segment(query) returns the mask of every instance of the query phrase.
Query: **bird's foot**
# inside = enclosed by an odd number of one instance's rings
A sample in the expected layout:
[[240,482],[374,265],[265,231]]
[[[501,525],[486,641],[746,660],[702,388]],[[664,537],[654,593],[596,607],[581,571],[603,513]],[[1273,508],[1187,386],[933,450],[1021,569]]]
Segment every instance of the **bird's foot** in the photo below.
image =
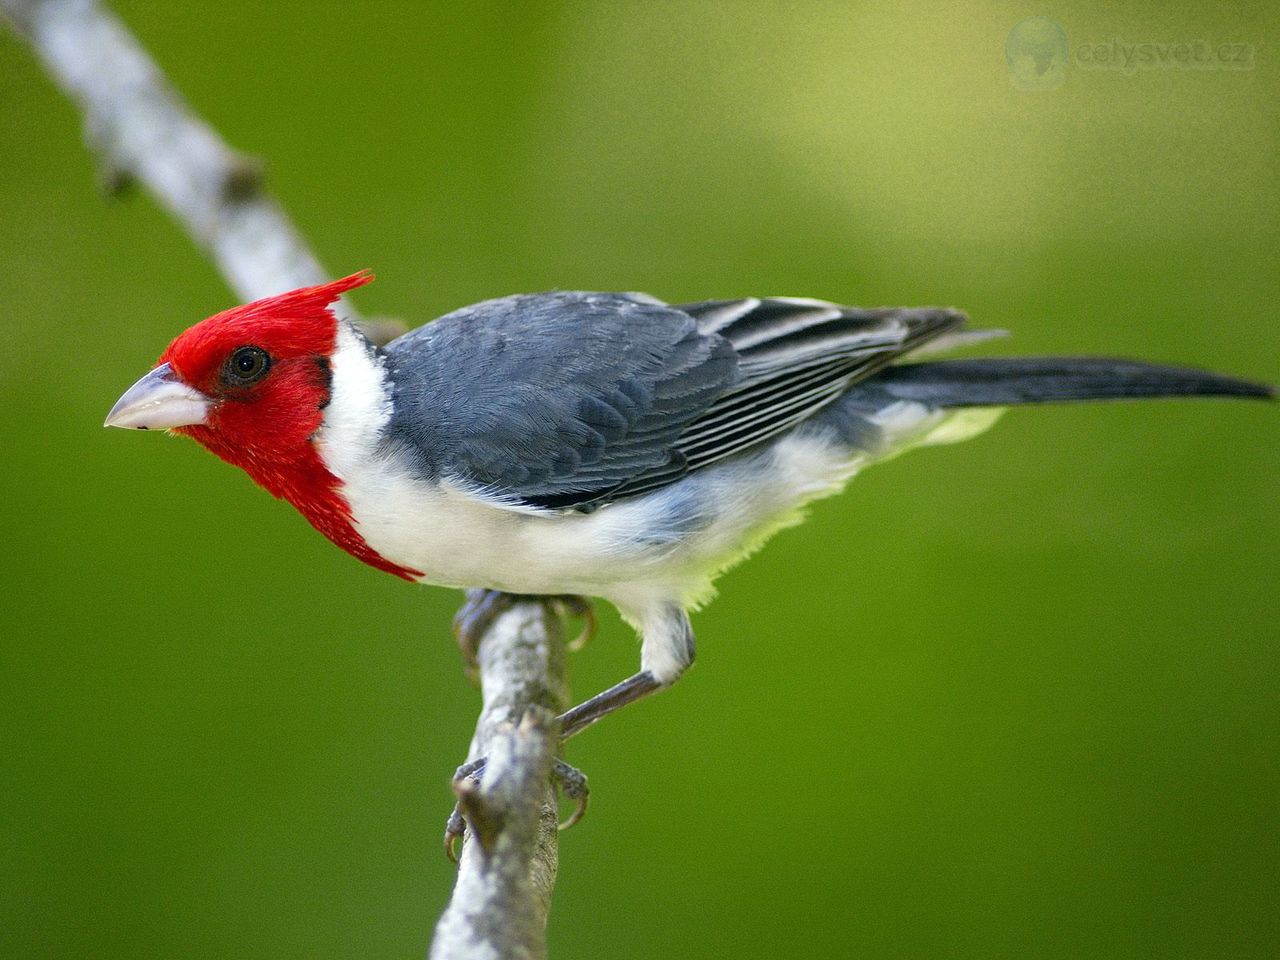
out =
[[542,601],[556,616],[580,618],[583,625],[579,633],[568,645],[568,650],[580,650],[594,634],[597,624],[593,605],[584,597],[569,595],[558,595],[531,597],[506,593],[488,589],[466,589],[464,602],[453,620],[453,633],[467,665],[467,672],[474,680],[478,667],[478,648],[483,637],[495,621],[516,603],[534,599]]
[[[554,784],[565,798],[574,802],[574,809],[568,817],[559,824],[559,830],[565,830],[574,825],[585,815],[589,797],[589,789],[586,776],[579,770],[557,757],[553,764],[551,777]],[[446,823],[443,844],[445,854],[454,864],[458,862],[457,843],[464,835],[467,825],[463,810],[463,803],[460,799],[455,805]],[[481,781],[488,758],[481,758],[466,763],[459,767],[453,779],[454,791],[459,794],[477,787]]]
[[[609,714],[662,688],[663,684],[648,670],[643,670],[560,715],[557,720],[563,742]],[[449,859],[456,862],[455,845],[467,828],[464,810],[470,793],[478,787],[486,765],[487,757],[465,763],[456,771],[453,784],[459,799],[447,822],[444,838],[444,850]],[[557,757],[552,768],[552,780],[565,798],[575,802],[574,812],[559,825],[562,830],[572,826],[580,820],[586,811],[589,794],[587,779],[581,772]],[[480,838],[484,834],[472,830]]]
[[516,599],[513,595],[482,588],[473,588],[464,590],[464,601],[453,619],[453,633],[466,665],[467,674],[474,680],[478,674],[478,649],[480,641],[499,616],[511,608]]

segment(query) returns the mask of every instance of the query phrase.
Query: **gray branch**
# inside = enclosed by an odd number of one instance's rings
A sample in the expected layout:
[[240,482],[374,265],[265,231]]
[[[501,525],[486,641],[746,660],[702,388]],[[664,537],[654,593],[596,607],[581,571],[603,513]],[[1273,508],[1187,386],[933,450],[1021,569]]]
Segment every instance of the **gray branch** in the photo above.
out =
[[[114,193],[132,182],[142,183],[212,257],[238,296],[250,300],[331,279],[282,209],[264,187],[264,167],[260,160],[234,151],[187,104],[121,20],[95,0],[0,0],[0,8],[34,49],[53,78],[84,113],[87,144],[101,158],[103,187]],[[377,323],[366,329],[375,340],[384,341],[396,333],[394,322],[387,330]],[[353,307],[344,300],[343,315],[363,324]]]
[[554,717],[566,707],[564,651],[559,620],[539,601],[517,604],[497,619],[479,647],[479,671],[484,703],[468,758],[489,757],[481,785],[464,780],[455,786],[468,826],[453,896],[437,927],[430,960],[473,960],[477,958],[538,958],[545,955],[544,932],[558,865],[557,806],[550,775],[560,739]]
[[[184,101],[121,21],[95,0],[0,0],[0,9],[30,43],[54,79],[83,110],[89,146],[103,159],[105,184],[114,190],[136,179],[162,203],[213,258],[237,295],[250,300],[329,278],[278,203],[263,189],[262,164],[231,149]],[[519,603],[497,619],[478,647],[484,704],[469,755],[490,757],[482,785],[465,782],[456,788],[469,822],[453,897],[437,928],[431,958],[536,958],[545,955],[544,931],[558,864],[555,796],[549,776],[559,740],[553,717],[566,707],[564,651],[557,619],[540,602]],[[374,329],[374,339],[387,339],[386,332]],[[346,316],[359,320],[348,303]]]

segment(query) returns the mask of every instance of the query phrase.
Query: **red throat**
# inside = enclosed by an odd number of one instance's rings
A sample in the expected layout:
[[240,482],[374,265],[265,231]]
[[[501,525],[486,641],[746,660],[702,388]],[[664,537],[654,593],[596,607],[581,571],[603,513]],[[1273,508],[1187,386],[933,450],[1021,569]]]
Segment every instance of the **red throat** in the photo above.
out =
[[341,481],[327,469],[313,444],[308,441],[289,462],[253,458],[240,449],[228,446],[214,430],[205,426],[180,427],[175,431],[191,437],[220,458],[244,470],[254,481],[276,497],[287,501],[305,517],[312,526],[332,542],[359,560],[375,568],[415,583],[423,576],[422,572],[392,562],[373,549],[356,530],[350,507],[341,491]]

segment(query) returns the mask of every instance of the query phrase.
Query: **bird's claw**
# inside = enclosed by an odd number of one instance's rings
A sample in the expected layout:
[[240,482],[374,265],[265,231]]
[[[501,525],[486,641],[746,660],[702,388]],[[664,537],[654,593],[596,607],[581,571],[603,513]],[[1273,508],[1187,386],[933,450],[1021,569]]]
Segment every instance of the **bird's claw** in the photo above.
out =
[[464,601],[453,619],[453,633],[464,659],[468,676],[475,680],[478,674],[478,650],[480,641],[497,618],[511,607],[514,599],[512,595],[482,588],[464,590]]
[[558,830],[566,830],[577,824],[586,815],[589,799],[589,788],[586,776],[577,768],[557,758],[554,763],[552,776],[561,794],[574,802],[574,808],[568,817],[558,823]]
[[585,597],[577,595],[559,595],[550,598],[552,608],[556,614],[563,618],[575,618],[581,620],[582,625],[577,635],[567,643],[567,649],[576,652],[584,648],[594,636],[598,626],[594,605]]
[[[587,778],[581,771],[557,757],[553,763],[551,776],[553,782],[563,796],[575,802],[574,809],[567,818],[559,823],[558,829],[565,830],[579,822],[586,813],[589,799],[589,788]],[[443,841],[444,855],[455,864],[459,862],[457,844],[466,831],[467,824],[460,800],[454,807],[447,820]],[[481,782],[486,764],[487,757],[465,763],[457,769],[453,780],[455,792],[473,789]]]

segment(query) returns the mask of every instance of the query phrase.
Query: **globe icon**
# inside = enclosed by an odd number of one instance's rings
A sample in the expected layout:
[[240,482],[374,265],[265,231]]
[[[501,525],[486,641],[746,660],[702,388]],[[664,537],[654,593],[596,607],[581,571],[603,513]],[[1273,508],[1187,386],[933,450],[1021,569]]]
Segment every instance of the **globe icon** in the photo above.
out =
[[1068,56],[1068,43],[1066,33],[1058,23],[1047,18],[1035,17],[1022,20],[1013,26],[1006,40],[1005,53],[1012,82],[1016,87],[1026,90],[1047,90],[1059,88],[1064,81]]

